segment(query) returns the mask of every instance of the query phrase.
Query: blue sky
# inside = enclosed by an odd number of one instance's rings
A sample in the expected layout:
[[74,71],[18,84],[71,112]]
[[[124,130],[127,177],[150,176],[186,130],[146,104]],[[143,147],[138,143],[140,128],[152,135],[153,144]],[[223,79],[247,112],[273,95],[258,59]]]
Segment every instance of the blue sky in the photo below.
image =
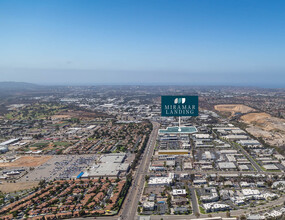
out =
[[32,0],[0,0],[0,81],[21,81],[45,84],[174,84],[205,85],[245,85],[273,87],[285,87],[285,0],[204,0],[200,1],[182,0],[132,0],[128,1],[114,0],[77,0]]

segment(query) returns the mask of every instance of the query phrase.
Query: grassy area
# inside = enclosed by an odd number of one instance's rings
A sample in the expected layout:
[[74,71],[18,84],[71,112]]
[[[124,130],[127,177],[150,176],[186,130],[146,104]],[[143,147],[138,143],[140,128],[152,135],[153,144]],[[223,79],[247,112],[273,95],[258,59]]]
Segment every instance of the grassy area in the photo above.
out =
[[206,214],[205,209],[203,207],[199,206],[199,210],[201,214]]
[[263,169],[267,172],[283,172],[280,170],[266,170],[266,169],[262,167],[262,169]]
[[50,126],[54,127],[58,127],[56,126],[61,127],[62,127],[66,125],[67,125],[71,124],[68,122],[65,122],[61,123],[53,124]]
[[118,145],[117,144],[116,151],[117,152],[126,152],[127,150],[126,146]]
[[13,117],[14,117],[12,113],[8,113],[5,115],[6,119],[10,119],[9,120],[13,119]]
[[5,117],[7,119],[13,120],[14,119],[23,120],[30,119],[28,120],[37,119],[43,119],[47,117],[51,116],[64,109],[66,107],[65,106],[57,104],[51,103],[35,103],[35,104],[27,106],[22,109],[18,110],[14,110],[6,114]]
[[47,147],[49,143],[47,142],[38,142],[40,143],[36,143],[32,145],[30,146],[32,147],[39,147],[40,148]]
[[56,146],[68,146],[72,144],[68,142],[67,142],[54,142],[53,144]]

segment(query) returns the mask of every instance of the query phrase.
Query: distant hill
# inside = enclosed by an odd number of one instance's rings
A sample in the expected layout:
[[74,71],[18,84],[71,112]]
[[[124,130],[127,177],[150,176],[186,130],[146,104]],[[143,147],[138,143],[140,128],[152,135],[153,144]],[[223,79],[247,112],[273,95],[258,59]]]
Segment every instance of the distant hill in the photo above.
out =
[[38,85],[30,83],[22,82],[0,82],[0,90],[10,91],[25,90],[33,90],[43,88],[43,86]]

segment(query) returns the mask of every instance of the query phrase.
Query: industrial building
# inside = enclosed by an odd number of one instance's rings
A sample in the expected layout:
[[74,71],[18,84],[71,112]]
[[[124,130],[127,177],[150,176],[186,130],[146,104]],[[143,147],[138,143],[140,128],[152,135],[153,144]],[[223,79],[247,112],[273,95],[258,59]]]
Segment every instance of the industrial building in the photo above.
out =
[[159,134],[190,134],[195,133],[197,132],[197,128],[194,126],[191,126],[187,127],[168,127],[165,129],[159,129]]
[[159,150],[158,153],[160,155],[186,155],[190,154],[190,151],[188,150],[179,149],[175,149],[173,150]]
[[129,163],[124,163],[125,157],[126,159],[126,154],[116,153],[112,154],[108,154],[101,156],[98,162],[96,162],[84,172],[81,176],[81,178],[88,178],[109,177],[117,177],[121,174],[119,173],[128,172],[130,165]]

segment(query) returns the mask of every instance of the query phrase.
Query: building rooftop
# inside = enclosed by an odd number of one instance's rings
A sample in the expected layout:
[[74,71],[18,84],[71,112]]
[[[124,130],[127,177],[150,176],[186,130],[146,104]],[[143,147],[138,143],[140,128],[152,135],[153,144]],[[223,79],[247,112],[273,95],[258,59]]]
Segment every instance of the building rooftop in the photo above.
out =
[[236,165],[232,162],[222,162],[218,163],[220,169],[236,169]]
[[190,126],[188,127],[180,127],[181,131],[179,131],[179,127],[167,127],[167,129],[159,129],[159,134],[171,133],[184,134],[182,133],[187,134],[195,133],[197,132],[197,128],[194,126]]

